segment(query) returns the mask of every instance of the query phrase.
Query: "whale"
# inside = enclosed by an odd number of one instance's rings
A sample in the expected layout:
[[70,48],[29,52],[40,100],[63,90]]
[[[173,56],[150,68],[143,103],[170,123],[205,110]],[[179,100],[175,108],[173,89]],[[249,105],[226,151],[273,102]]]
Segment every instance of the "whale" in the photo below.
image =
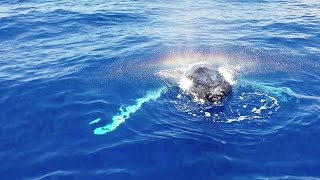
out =
[[211,103],[215,105],[223,105],[223,103],[228,96],[232,91],[232,87],[231,85],[223,76],[218,70],[218,69],[210,66],[206,64],[200,64],[195,66],[194,66],[187,71],[186,72],[184,76],[188,79],[190,83],[189,82],[188,92],[192,95],[194,99],[198,99]]

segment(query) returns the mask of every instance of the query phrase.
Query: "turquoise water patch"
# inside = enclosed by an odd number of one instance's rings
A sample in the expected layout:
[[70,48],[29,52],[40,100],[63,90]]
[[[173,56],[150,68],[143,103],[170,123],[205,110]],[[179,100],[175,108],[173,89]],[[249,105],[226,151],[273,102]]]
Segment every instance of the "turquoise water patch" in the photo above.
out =
[[251,80],[241,80],[239,84],[243,85],[247,86],[245,85],[251,86],[256,89],[259,89],[267,93],[275,96],[281,99],[278,100],[284,101],[288,101],[288,99],[289,97],[294,95],[294,92],[288,87],[275,87],[267,83],[264,83]]
[[[94,131],[94,134],[99,135],[105,134],[109,132],[114,131],[118,126],[126,121],[130,116],[130,114],[134,113],[141,108],[142,105],[147,102],[158,99],[161,95],[163,93],[166,91],[166,88],[160,88],[154,91],[148,91],[144,97],[136,99],[136,103],[135,104],[124,107],[122,105],[119,109],[119,113],[112,117],[112,122],[104,126],[96,128]],[[95,122],[97,120],[95,120],[91,122]]]

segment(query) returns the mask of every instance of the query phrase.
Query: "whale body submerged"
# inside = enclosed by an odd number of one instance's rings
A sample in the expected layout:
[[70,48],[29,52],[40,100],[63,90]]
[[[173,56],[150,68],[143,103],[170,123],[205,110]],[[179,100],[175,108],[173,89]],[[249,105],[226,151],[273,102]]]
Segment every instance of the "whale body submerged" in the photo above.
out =
[[209,102],[214,104],[215,105],[221,105],[226,98],[231,92],[232,88],[229,82],[225,80],[225,79],[222,75],[218,70],[202,64],[203,65],[198,65],[193,67],[188,71],[186,72],[185,77],[191,81],[192,83],[188,89],[189,93],[193,95],[195,99],[201,99]]

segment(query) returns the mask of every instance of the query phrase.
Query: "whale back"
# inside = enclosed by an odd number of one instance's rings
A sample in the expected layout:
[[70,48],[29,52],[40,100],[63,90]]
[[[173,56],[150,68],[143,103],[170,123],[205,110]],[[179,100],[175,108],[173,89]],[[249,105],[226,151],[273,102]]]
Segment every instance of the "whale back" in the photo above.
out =
[[192,79],[194,84],[201,85],[208,87],[212,87],[219,84],[219,81],[221,81],[220,73],[217,71],[206,67],[202,67],[202,66],[194,69],[192,68],[187,76],[188,78]]

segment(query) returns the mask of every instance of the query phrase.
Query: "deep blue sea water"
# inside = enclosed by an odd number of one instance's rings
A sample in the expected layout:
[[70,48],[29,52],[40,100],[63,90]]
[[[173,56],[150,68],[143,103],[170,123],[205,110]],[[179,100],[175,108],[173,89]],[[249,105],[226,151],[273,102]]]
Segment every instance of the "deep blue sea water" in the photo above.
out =
[[[24,1],[0,1],[0,179],[211,179],[320,179],[320,2],[316,0],[223,0],[141,1],[117,0],[69,1],[36,0]],[[234,70],[233,77],[237,82],[223,107],[207,107],[193,102],[176,87],[169,89],[157,73],[187,65],[190,59],[194,62],[206,60]],[[95,129],[112,123],[112,118],[123,121],[115,130],[99,135],[95,134]]]

